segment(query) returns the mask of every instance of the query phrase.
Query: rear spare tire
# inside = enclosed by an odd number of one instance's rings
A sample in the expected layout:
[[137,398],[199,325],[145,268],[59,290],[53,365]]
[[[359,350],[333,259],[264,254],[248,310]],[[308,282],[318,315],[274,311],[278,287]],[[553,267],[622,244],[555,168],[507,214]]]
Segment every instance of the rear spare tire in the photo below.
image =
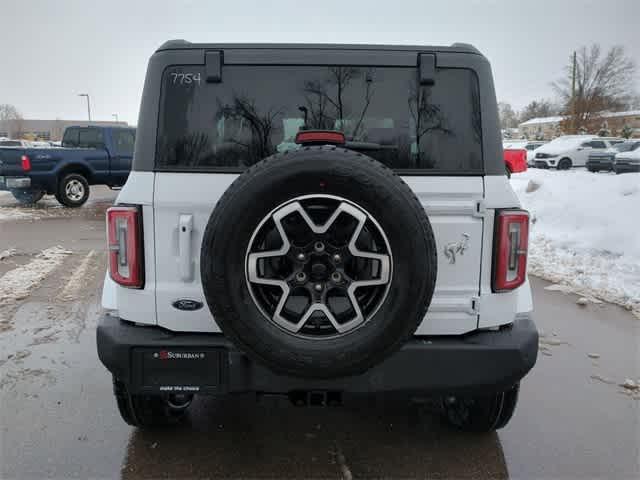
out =
[[233,342],[255,360],[279,373],[312,378],[325,378],[358,374],[379,363],[395,351],[413,334],[425,315],[434,291],[437,271],[436,245],[432,229],[423,207],[408,186],[389,169],[373,159],[345,149],[325,146],[304,148],[299,151],[273,155],[245,171],[227,190],[214,209],[204,234],[201,252],[201,276],[205,297],[218,325]]

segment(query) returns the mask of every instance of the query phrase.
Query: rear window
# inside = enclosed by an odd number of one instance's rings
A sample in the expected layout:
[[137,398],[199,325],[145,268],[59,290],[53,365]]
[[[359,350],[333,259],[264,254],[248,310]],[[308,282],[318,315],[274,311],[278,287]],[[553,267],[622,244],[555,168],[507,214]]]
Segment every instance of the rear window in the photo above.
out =
[[61,144],[62,147],[73,148],[78,148],[78,138],[79,128],[67,128],[64,133],[63,138]]
[[65,130],[62,142],[62,147],[73,148],[104,148],[104,139],[102,130],[97,128],[69,128]]
[[104,148],[104,143],[103,134],[102,130],[98,129],[91,128],[89,129],[80,129],[78,137],[78,146],[81,148]]
[[170,170],[241,171],[271,154],[299,148],[294,139],[300,128],[344,131],[349,147],[360,150],[396,170],[428,172],[482,173],[483,166],[481,144],[482,133],[477,80],[473,72],[465,69],[437,69],[434,86],[420,85],[416,68],[398,67],[297,66],[254,66],[224,65],[221,83],[206,83],[204,67],[172,67],[165,70],[162,87],[156,155],[156,168]]

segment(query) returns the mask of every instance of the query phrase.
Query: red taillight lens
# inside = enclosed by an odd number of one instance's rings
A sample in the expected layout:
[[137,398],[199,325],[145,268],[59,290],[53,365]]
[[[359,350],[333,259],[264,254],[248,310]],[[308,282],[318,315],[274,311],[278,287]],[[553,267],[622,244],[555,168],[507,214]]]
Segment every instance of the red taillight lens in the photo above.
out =
[[120,285],[131,288],[142,288],[144,284],[144,261],[142,247],[142,222],[140,209],[136,207],[117,206],[107,209],[107,226],[109,269],[111,278]]
[[309,131],[300,131],[296,134],[295,143],[298,144],[332,144],[341,145],[345,144],[345,136],[343,132],[335,131],[307,130]]
[[26,155],[22,155],[21,158],[21,166],[23,171],[28,173],[31,169],[31,165],[30,158]]
[[512,290],[523,284],[526,279],[527,258],[528,250],[529,218],[528,212],[521,210],[499,210],[496,215],[496,224],[494,242],[495,247],[494,252],[493,291],[498,292]]

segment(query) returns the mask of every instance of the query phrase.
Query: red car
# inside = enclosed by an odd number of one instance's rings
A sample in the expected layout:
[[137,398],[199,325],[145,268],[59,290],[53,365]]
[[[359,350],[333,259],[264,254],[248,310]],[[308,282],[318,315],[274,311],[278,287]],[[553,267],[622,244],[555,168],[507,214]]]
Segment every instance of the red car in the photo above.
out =
[[527,170],[527,152],[525,149],[515,148],[510,149],[504,149],[504,160],[507,173],[509,176],[513,173],[523,172]]

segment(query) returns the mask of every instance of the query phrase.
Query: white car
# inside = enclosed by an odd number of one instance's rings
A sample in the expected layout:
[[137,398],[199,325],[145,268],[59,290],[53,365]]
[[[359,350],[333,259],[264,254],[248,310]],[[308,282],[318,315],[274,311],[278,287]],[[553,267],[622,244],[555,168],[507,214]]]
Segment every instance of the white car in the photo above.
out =
[[503,149],[514,149],[521,148],[527,150],[527,166],[534,166],[535,154],[537,149],[546,144],[548,142],[542,141],[531,141],[526,139],[524,140],[507,140],[503,141]]
[[628,172],[640,172],[640,141],[636,141],[632,146],[632,149],[624,152],[617,153],[614,158],[613,164],[613,168],[616,174]]
[[601,137],[589,135],[570,135],[560,137],[537,149],[535,156],[534,166],[538,168],[556,168],[559,170],[565,170],[574,167],[583,167],[585,166],[590,153],[600,150],[604,151],[616,144],[623,142],[624,139],[609,137]]

